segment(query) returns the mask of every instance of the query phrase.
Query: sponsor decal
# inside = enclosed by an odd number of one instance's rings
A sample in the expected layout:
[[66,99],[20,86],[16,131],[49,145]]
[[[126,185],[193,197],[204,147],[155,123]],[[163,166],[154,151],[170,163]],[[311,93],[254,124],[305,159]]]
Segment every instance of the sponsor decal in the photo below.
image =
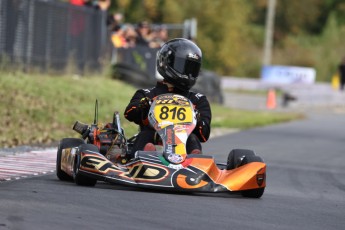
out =
[[173,152],[173,146],[170,144],[168,144],[166,149],[166,153],[170,154],[170,156]]
[[[256,177],[257,183],[259,187],[263,186],[264,183],[266,179],[266,174],[264,170],[260,169],[257,173]],[[262,171],[264,172],[261,172]]]
[[174,100],[170,99],[157,99],[156,101],[156,105],[165,104],[173,104],[174,102]]
[[175,124],[173,122],[169,121],[163,121],[159,123],[158,126],[159,128],[164,127],[162,128]]
[[177,105],[186,106],[190,105],[190,103],[188,99],[179,95],[173,95],[169,94],[167,95],[160,95],[155,101],[156,104],[159,105],[166,104]]
[[168,167],[173,169],[178,170],[184,168],[182,164],[169,164]]
[[168,156],[168,160],[173,163],[177,163],[176,164],[181,162],[183,161],[183,157],[181,155],[175,154],[171,153],[173,154],[169,154]]
[[192,159],[186,159],[183,163],[179,164],[172,164],[165,159],[164,156],[159,156],[159,158],[163,164],[170,168],[177,170],[178,170],[188,167],[192,161]]
[[94,171],[106,174],[110,172],[114,172],[119,173],[124,172],[128,172],[128,169],[124,168],[125,167],[122,168],[118,167],[107,160],[93,155],[82,154],[81,167],[86,170],[95,172]]
[[142,181],[153,182],[158,182],[164,179],[169,175],[169,171],[163,166],[156,165],[156,164],[145,163],[141,162],[143,163],[138,163],[131,168],[128,173],[127,173],[123,175],[127,177],[131,177],[136,180],[134,181],[139,181],[144,182]]
[[168,145],[172,145],[173,143],[173,136],[172,138],[173,133],[172,129],[167,129],[166,132],[167,139],[166,142]]
[[206,188],[212,186],[213,182],[212,181],[208,175],[202,171],[194,167],[188,167],[188,169],[184,169],[177,171],[177,172],[173,177],[173,181],[174,187],[185,189],[203,189],[207,190],[211,188]]
[[67,149],[63,149],[61,153],[61,165],[63,165],[69,162],[68,161],[68,160],[71,154],[70,155],[71,150],[70,152],[71,149],[69,148]]
[[200,58],[197,54],[189,53],[188,56],[188,58],[190,58],[194,59],[199,60]]
[[177,132],[182,132],[188,130],[189,126],[190,125],[178,125],[174,126],[174,131]]
[[61,169],[66,172],[69,173],[72,171],[72,167],[71,166],[74,159],[75,149],[73,148],[62,149],[61,160]]
[[173,130],[171,129],[166,129],[166,141],[165,152],[168,154],[173,154],[174,149],[173,134]]
[[199,93],[195,94],[195,96],[199,99],[204,96],[203,94]]
[[[107,160],[97,157],[89,155],[84,155],[81,162],[82,168],[85,170],[103,174],[107,174],[112,177],[120,177],[124,179],[131,180],[139,181],[141,182],[145,181],[152,182],[158,182],[165,179],[169,175],[169,171],[166,167],[154,164],[146,163],[142,162],[133,164],[134,165],[127,167],[129,168],[123,167],[119,167],[113,164]],[[109,174],[114,173],[116,174]]]

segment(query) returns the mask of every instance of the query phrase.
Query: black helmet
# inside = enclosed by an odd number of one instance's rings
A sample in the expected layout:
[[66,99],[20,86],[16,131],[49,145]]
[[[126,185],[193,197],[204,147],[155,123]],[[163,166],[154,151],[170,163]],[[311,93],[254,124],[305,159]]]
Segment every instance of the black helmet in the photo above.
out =
[[169,41],[165,43],[157,54],[157,69],[158,71],[166,81],[172,84],[176,87],[182,90],[189,90],[195,83],[198,76],[200,70],[202,57],[202,53],[199,47],[191,41],[183,38],[178,38]]

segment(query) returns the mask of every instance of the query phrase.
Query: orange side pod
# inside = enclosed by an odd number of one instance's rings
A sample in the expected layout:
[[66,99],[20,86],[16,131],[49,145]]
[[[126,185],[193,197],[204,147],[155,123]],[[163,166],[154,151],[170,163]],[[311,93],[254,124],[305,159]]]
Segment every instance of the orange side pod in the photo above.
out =
[[232,170],[220,170],[214,162],[209,159],[196,158],[192,161],[191,165],[207,173],[210,178],[214,181],[214,183],[223,185],[225,187],[230,191],[235,191],[253,189],[261,188],[266,186],[265,176],[266,172],[266,164],[261,162],[253,162]]

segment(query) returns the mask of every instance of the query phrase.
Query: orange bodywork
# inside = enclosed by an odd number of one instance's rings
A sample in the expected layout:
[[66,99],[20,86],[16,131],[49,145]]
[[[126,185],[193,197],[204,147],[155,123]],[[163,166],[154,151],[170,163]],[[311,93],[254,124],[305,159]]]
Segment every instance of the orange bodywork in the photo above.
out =
[[[231,170],[220,169],[212,157],[206,158],[195,156],[186,160],[185,165],[180,165],[180,168],[173,168],[176,166],[167,165],[162,162],[158,162],[155,153],[149,152],[142,152],[138,159],[131,163],[124,165],[112,162],[101,155],[96,153],[81,153],[81,170],[111,178],[117,181],[140,185],[147,187],[158,187],[189,191],[217,192],[226,191],[239,191],[263,188],[266,186],[265,178],[266,168],[266,164],[261,162],[252,162]],[[148,157],[152,157],[153,161]]]
[[231,191],[235,191],[253,189],[262,187],[266,187],[265,180],[264,180],[262,186],[258,186],[256,174],[265,175],[266,171],[266,164],[261,162],[253,162],[232,170],[223,170],[219,169],[213,160],[201,158],[194,158],[190,165],[195,167],[203,171],[208,174],[208,176],[212,179],[214,183],[222,185]]

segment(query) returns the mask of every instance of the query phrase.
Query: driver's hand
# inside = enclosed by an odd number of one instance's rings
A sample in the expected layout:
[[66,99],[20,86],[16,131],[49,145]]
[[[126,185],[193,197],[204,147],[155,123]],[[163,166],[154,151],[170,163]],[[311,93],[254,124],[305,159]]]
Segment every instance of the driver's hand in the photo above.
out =
[[149,97],[145,97],[141,99],[139,103],[139,109],[144,112],[148,111],[150,107],[151,103],[151,99]]

